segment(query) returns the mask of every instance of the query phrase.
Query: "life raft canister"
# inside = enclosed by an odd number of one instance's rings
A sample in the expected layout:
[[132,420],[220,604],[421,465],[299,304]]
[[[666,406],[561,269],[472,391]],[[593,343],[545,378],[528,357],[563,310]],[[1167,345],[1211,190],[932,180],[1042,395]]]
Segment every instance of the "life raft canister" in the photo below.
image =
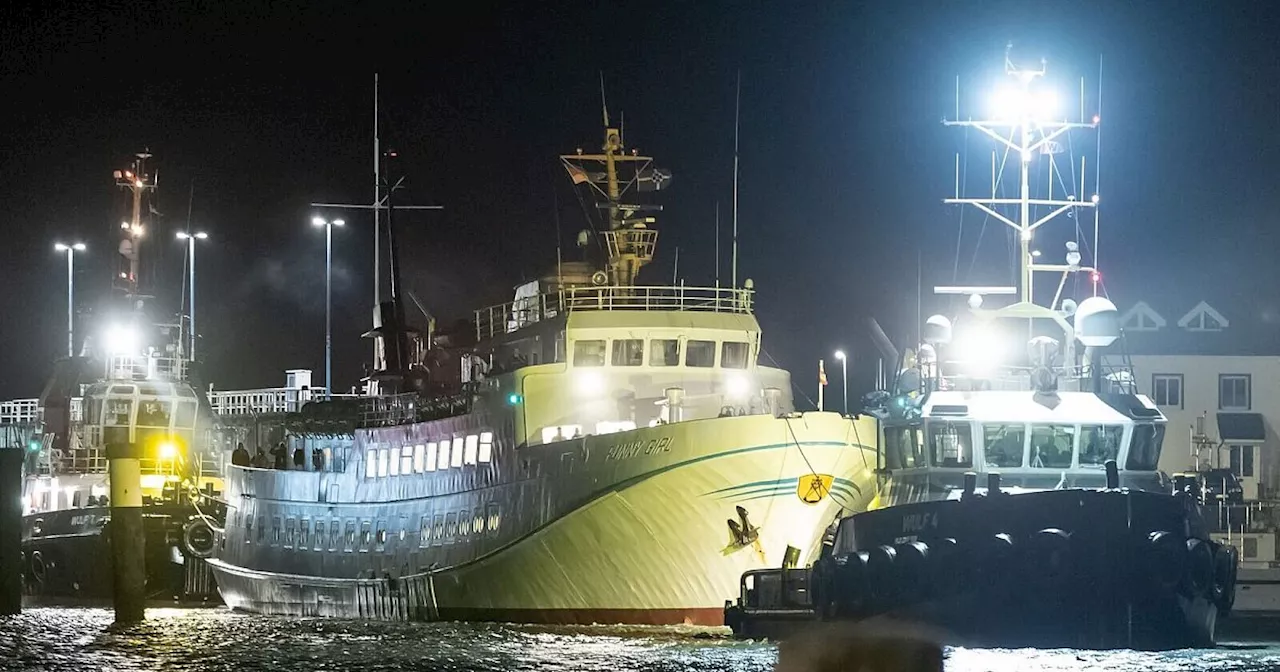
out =
[[1176,587],[1187,570],[1188,556],[1188,546],[1176,535],[1168,531],[1153,531],[1148,536],[1148,542],[1146,550],[1150,558],[1151,571],[1147,576],[1158,589],[1168,590]]
[[47,565],[44,559],[42,552],[38,550],[34,550],[29,555],[29,560],[30,574],[33,580],[39,585],[44,585],[47,578]]
[[183,551],[188,555],[199,558],[210,558],[214,550],[215,536],[211,525],[206,517],[200,516],[192,519],[184,525],[181,539]]
[[1193,538],[1186,541],[1187,552],[1187,585],[1192,597],[1201,597],[1212,598],[1214,571],[1214,563],[1213,552],[1208,542]]
[[1223,544],[1219,546],[1214,556],[1213,593],[1213,600],[1220,610],[1219,616],[1223,616],[1229,613],[1234,603],[1235,590],[1238,568],[1238,553],[1235,547]]

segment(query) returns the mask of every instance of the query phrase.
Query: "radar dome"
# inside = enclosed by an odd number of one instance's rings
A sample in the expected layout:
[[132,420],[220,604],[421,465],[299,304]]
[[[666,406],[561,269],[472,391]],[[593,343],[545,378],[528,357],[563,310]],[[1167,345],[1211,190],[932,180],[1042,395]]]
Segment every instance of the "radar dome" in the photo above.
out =
[[1090,297],[1079,304],[1074,317],[1074,324],[1076,336],[1080,342],[1089,347],[1107,347],[1119,337],[1120,331],[1118,310],[1112,302],[1102,297]]
[[940,315],[933,315],[927,319],[923,329],[922,337],[925,342],[933,345],[949,343],[951,341],[952,327],[950,320],[944,316]]
[[1072,299],[1064,299],[1061,305],[1062,312],[1067,316],[1072,316],[1078,311],[1078,305],[1076,301]]

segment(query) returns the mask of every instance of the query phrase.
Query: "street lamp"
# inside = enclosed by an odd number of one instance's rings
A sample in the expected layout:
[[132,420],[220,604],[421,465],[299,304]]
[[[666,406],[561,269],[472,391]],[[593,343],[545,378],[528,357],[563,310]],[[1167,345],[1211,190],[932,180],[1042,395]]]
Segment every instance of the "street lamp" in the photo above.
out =
[[331,399],[332,390],[331,361],[332,344],[331,339],[331,272],[332,250],[332,230],[333,226],[343,227],[345,223],[343,219],[328,220],[318,216],[312,218],[312,225],[326,229],[326,305],[325,348],[325,366],[326,400]]
[[69,245],[61,243],[55,243],[55,251],[65,252],[67,256],[67,268],[68,334],[68,357],[74,357],[74,318],[73,285],[74,263],[74,253],[84,251],[87,247],[82,243],[76,243]]
[[834,354],[835,358],[841,362],[842,372],[842,385],[843,397],[844,415],[849,415],[847,380],[847,359],[844,350],[837,350]]
[[204,232],[191,233],[180,231],[176,233],[177,239],[187,241],[189,256],[189,317],[190,343],[189,356],[191,360],[195,361],[196,330],[195,321],[195,243],[197,239],[203,240],[208,238],[208,234]]

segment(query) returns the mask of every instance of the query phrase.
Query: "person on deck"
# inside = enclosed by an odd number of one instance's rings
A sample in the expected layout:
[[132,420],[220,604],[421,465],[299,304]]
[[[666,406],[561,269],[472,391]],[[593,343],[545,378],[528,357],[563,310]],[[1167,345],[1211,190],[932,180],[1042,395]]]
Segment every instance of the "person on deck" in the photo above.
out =
[[245,467],[250,466],[251,460],[249,453],[245,448],[243,442],[239,442],[232,454],[231,461],[233,465]]

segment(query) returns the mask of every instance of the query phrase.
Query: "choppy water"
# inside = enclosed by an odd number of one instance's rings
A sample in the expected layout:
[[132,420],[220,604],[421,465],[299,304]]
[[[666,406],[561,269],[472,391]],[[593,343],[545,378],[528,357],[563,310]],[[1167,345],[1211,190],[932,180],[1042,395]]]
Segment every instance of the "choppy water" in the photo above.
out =
[[[260,617],[219,610],[148,609],[146,623],[122,628],[113,628],[109,609],[29,609],[19,617],[0,619],[0,670],[45,671],[137,671],[146,670],[263,672],[430,670],[469,670],[492,672],[511,670],[640,671],[719,671],[748,672],[772,670],[777,661],[777,650],[768,643],[734,641],[718,630],[691,628],[597,627],[556,628],[500,625],[411,624]],[[1259,671],[1280,669],[1280,646],[1235,643],[1216,650],[1163,653],[948,649],[946,669],[969,672],[997,672],[1031,670],[1104,670],[1108,672]]]

